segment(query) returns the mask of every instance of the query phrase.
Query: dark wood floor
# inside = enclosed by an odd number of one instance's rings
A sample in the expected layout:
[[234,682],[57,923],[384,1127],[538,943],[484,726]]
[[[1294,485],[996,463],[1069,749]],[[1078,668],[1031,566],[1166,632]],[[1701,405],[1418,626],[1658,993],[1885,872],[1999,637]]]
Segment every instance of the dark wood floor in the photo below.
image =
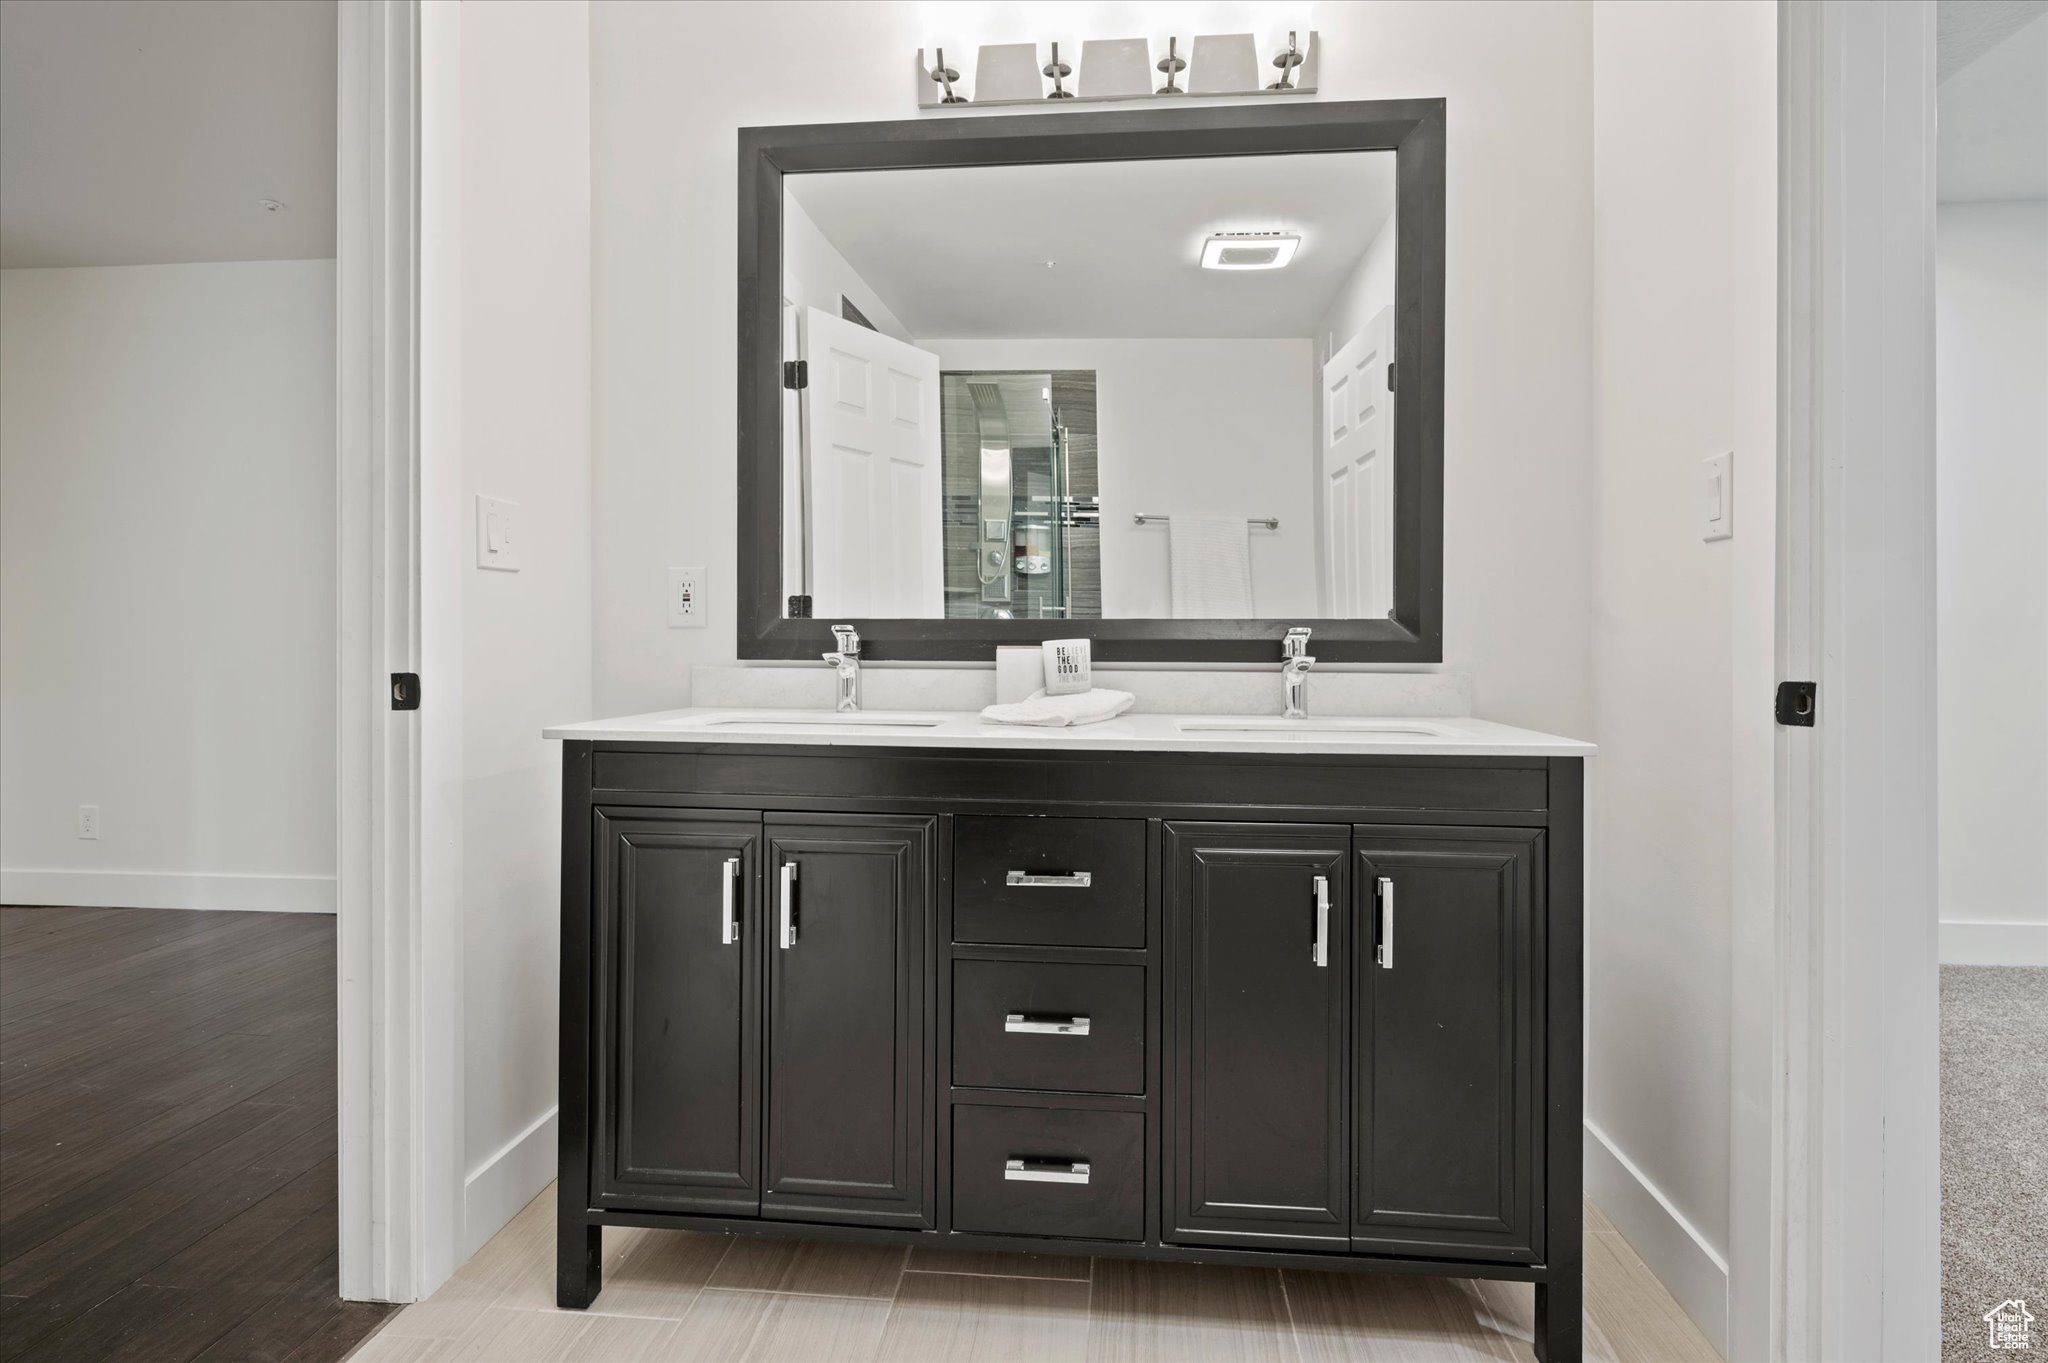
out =
[[337,1180],[335,919],[309,915],[0,907],[0,1360],[314,1361],[340,1359],[394,1307],[342,1302],[337,1297]]

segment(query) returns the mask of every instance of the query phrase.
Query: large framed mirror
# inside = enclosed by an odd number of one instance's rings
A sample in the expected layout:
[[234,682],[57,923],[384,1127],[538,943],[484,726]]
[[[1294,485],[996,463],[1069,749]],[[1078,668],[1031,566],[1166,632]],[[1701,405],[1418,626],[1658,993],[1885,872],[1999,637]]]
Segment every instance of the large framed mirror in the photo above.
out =
[[739,147],[739,654],[748,659],[811,658],[832,648],[832,624],[855,624],[871,660],[989,659],[995,645],[1087,636],[1099,661],[1272,662],[1287,628],[1308,625],[1323,661],[1435,662],[1442,658],[1444,103],[1428,100],[1037,114],[742,129]]

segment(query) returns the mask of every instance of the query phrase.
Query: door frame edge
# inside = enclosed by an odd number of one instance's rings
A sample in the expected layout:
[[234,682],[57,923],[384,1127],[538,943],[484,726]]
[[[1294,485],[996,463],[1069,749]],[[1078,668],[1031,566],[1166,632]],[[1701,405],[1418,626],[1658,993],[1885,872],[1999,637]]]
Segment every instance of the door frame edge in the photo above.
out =
[[1819,683],[1818,724],[1776,730],[1776,979],[1752,982],[1771,1007],[1769,1150],[1733,1160],[1730,1197],[1738,1207],[1768,1203],[1768,1242],[1732,1246],[1731,1357],[1917,1359],[1939,1354],[1938,999],[1935,860],[1936,701],[1933,656],[1923,645],[1935,598],[1932,285],[1935,19],[1932,0],[1871,7],[1789,0],[1780,6],[1780,155],[1779,439],[1776,646],[1779,677]]

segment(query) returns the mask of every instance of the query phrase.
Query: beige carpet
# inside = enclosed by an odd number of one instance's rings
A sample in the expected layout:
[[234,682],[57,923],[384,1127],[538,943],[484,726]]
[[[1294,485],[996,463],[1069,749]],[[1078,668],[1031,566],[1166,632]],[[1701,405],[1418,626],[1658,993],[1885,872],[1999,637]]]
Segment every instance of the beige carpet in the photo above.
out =
[[2026,1356],[1990,1349],[1983,1314],[2008,1299],[2025,1299],[2034,1315],[2032,1350],[2048,1352],[2048,968],[1944,966],[1941,970],[1941,1084],[1942,1230],[1944,1363]]

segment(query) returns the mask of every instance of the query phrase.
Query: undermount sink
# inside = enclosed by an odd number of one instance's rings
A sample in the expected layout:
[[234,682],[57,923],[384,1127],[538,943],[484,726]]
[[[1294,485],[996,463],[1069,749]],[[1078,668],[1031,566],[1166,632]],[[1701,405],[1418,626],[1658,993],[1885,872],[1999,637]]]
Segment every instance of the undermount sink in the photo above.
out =
[[1392,739],[1441,738],[1448,735],[1444,728],[1420,722],[1346,718],[1227,717],[1223,718],[1180,720],[1176,727],[1183,733],[1238,734],[1268,736],[1339,736],[1353,738],[1387,738]]
[[876,712],[844,712],[788,710],[724,712],[665,721],[669,727],[686,728],[743,727],[793,727],[823,729],[850,728],[924,729],[936,727],[946,722],[948,716],[927,714]]

